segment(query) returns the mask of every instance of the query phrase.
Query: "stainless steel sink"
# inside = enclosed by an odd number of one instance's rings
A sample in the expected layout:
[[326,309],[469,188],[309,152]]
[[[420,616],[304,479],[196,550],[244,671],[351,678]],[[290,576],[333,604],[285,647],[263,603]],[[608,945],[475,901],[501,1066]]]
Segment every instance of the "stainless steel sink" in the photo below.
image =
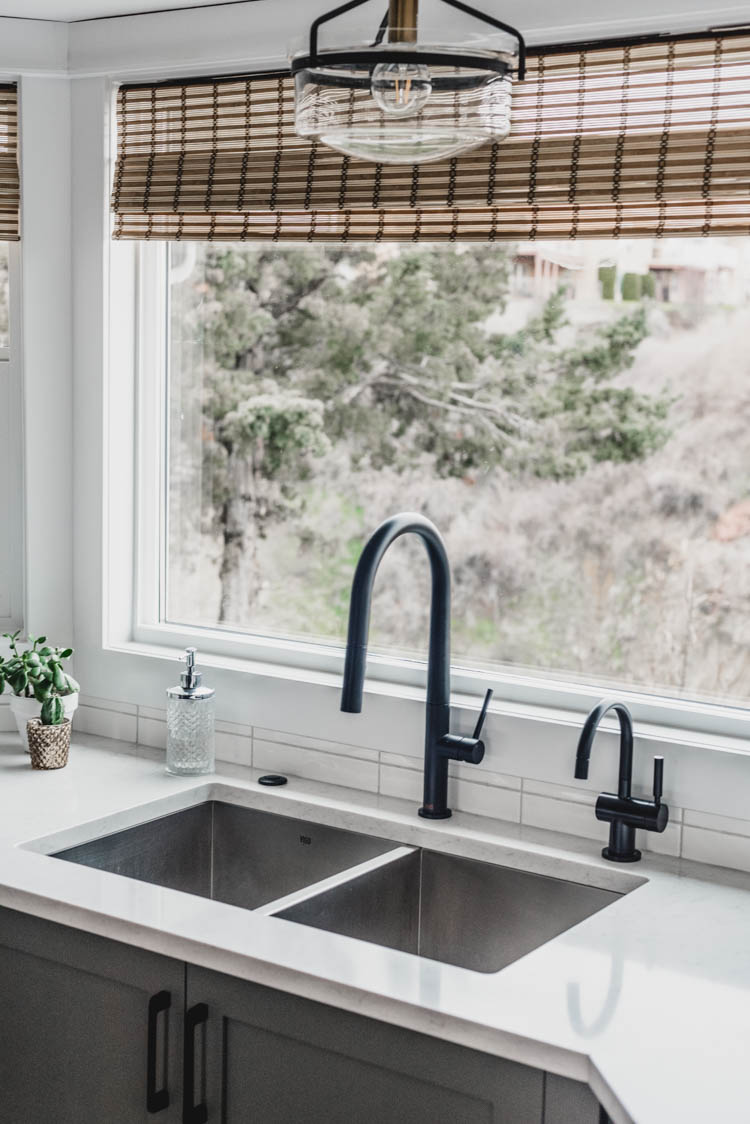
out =
[[215,801],[211,801],[57,852],[58,858],[246,908],[253,909],[396,848],[392,841]]
[[392,841],[218,801],[210,801],[59,851],[54,857],[246,908],[291,921],[482,972],[495,972],[615,901],[620,893],[486,863],[398,845]]
[[485,973],[497,971],[615,901],[619,893],[472,860],[416,850],[293,905],[276,914],[282,918]]

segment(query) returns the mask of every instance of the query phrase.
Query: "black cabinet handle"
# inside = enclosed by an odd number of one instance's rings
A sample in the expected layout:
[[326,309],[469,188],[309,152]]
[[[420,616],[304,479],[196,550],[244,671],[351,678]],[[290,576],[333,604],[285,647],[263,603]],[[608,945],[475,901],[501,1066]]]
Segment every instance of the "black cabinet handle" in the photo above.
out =
[[[146,1105],[148,1114],[156,1114],[168,1107],[170,1102],[168,1090],[166,1084],[161,1088],[157,1089],[156,1085],[157,1077],[157,1041],[158,1019],[159,1014],[168,1011],[171,1005],[171,995],[169,991],[164,990],[155,994],[150,998],[148,1006],[147,1061],[147,1082]],[[165,1031],[164,1035],[165,1053],[165,1084],[166,1082],[166,1064],[167,1022],[165,1018]]]
[[206,1124],[208,1117],[208,1107],[204,1100],[195,1104],[195,1033],[198,1026],[206,1023],[208,1018],[208,1007],[204,1002],[195,1005],[186,1012],[184,1028],[183,1091],[183,1107],[182,1120],[183,1124]]

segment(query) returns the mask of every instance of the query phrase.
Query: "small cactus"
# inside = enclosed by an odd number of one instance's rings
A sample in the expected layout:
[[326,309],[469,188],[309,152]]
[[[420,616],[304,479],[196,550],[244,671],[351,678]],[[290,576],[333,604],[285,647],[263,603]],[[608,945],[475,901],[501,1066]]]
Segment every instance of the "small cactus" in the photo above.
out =
[[64,709],[62,701],[59,696],[54,696],[49,698],[43,703],[41,711],[41,721],[42,725],[51,726],[63,724],[64,718]]

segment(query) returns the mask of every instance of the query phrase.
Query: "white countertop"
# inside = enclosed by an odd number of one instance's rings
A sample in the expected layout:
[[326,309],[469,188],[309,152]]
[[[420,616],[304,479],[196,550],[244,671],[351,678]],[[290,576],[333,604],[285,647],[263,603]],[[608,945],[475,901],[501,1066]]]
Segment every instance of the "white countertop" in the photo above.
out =
[[[645,854],[642,862],[625,868],[603,861],[596,843],[462,814],[436,824],[419,819],[411,803],[291,778],[286,788],[260,788],[250,770],[226,767],[234,776],[168,778],[161,761],[114,750],[105,739],[78,736],[67,769],[46,773],[32,771],[15,738],[0,735],[0,904],[587,1082],[617,1124],[712,1124],[721,1120],[750,1121],[746,1069],[750,1055],[750,876]],[[480,974],[48,857],[42,850],[53,851],[212,797],[392,838],[397,843],[412,844],[621,891],[638,888],[497,974]]]

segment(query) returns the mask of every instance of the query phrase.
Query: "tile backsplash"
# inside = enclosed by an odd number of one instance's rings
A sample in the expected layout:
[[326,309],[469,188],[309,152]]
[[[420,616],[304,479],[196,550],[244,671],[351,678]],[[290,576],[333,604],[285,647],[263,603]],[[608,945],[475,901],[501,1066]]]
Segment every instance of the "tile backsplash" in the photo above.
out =
[[[243,766],[310,779],[419,803],[422,795],[421,759],[264,728],[216,721],[216,758],[227,766]],[[594,819],[595,795],[589,790],[496,772],[491,770],[451,763],[451,805],[458,811],[591,839],[605,845],[609,826]],[[664,834],[638,832],[638,844],[643,850],[750,872],[750,820],[732,818],[694,809],[682,809],[670,804],[670,822]],[[73,724],[79,732],[117,740],[132,751],[160,754],[166,745],[166,711],[83,696]],[[16,729],[6,701],[0,700],[0,732]]]

